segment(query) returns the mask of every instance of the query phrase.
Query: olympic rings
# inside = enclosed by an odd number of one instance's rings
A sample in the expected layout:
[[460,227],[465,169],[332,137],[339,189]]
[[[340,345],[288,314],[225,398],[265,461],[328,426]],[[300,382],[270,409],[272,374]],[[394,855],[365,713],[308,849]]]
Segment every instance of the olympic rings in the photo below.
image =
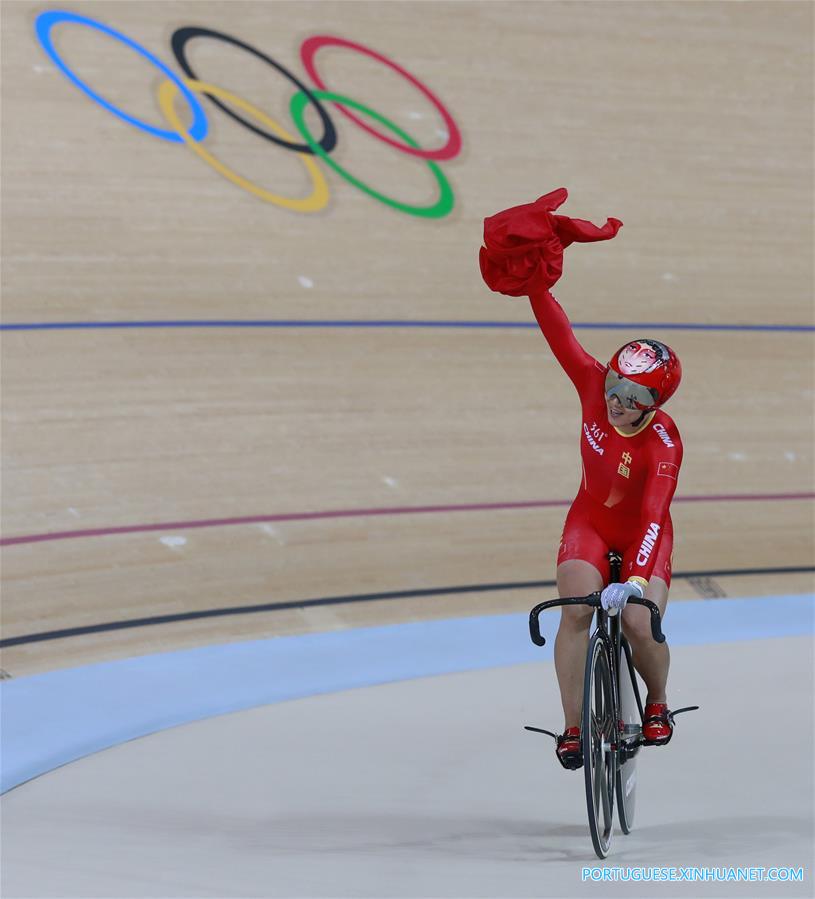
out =
[[[329,196],[328,187],[324,176],[312,158],[303,153],[298,153],[312,178],[315,190],[305,199],[286,198],[270,192],[232,171],[187,134],[174,108],[174,100],[178,93],[173,81],[167,80],[160,86],[158,94],[159,104],[164,116],[191,149],[218,172],[238,186],[265,201],[286,209],[303,212],[315,212],[325,207]],[[294,138],[272,119],[246,101],[216,86],[195,80],[187,80],[186,84],[192,90],[221,98],[233,104],[277,133],[282,138],[290,142]],[[301,92],[296,96],[305,96]]]
[[[309,98],[303,93],[298,93],[292,99],[290,105],[291,114],[299,130],[314,151],[340,175],[363,192],[385,204],[411,215],[432,218],[442,217],[451,211],[454,202],[452,188],[440,169],[434,162],[426,160],[440,187],[440,195],[438,201],[431,206],[425,207],[416,206],[403,203],[378,192],[347,172],[324,151],[308,132],[305,123],[303,113]],[[314,92],[316,97],[336,103],[344,103],[374,119],[395,133],[412,148],[418,147],[417,143],[403,130],[380,114],[358,102],[339,94],[319,90]]]
[[65,11],[54,10],[40,14],[36,20],[36,33],[43,47],[54,62],[67,78],[93,100],[121,119],[161,139],[181,143],[183,138],[177,133],[157,128],[125,113],[108,102],[92,90],[67,67],[54,49],[51,34],[52,27],[62,21],[86,25],[109,35],[133,49],[163,72],[181,91],[194,113],[194,121],[189,133],[191,138],[197,141],[205,138],[208,132],[208,124],[203,107],[181,81],[178,76],[156,57],[143,47],[125,35],[93,19]]
[[[44,50],[62,73],[89,98],[129,124],[165,141],[183,143],[220,174],[237,186],[266,202],[297,212],[315,212],[326,207],[329,195],[327,182],[314,157],[319,157],[343,178],[363,192],[382,203],[407,214],[428,218],[437,218],[448,214],[453,207],[454,199],[450,183],[433,160],[449,159],[459,154],[462,143],[459,129],[446,108],[431,90],[400,65],[368,47],[339,37],[319,35],[306,39],[301,48],[301,57],[307,71],[319,89],[308,88],[290,71],[271,57],[248,44],[225,33],[195,26],[178,28],[172,35],[171,46],[177,61],[189,78],[181,78],[144,47],[120,32],[89,17],[61,10],[49,10],[38,15],[35,22],[36,34]],[[93,90],[70,69],[55,50],[51,35],[53,27],[60,22],[74,23],[95,29],[126,45],[159,69],[169,79],[161,83],[158,93],[159,106],[171,130],[154,127],[114,106]],[[324,46],[338,46],[348,48],[379,61],[399,74],[420,91],[438,110],[447,128],[448,140],[442,148],[424,151],[413,138],[381,114],[354,100],[338,93],[328,92],[314,65],[315,53]],[[320,99],[333,103],[349,119],[379,140],[406,154],[425,160],[439,186],[439,198],[433,205],[421,207],[401,202],[375,190],[337,164],[329,155],[337,143],[336,128]],[[295,138],[269,116],[248,102],[224,89],[197,78],[186,57],[186,45],[195,37],[208,37],[234,45],[272,66],[299,89],[290,102],[291,114],[306,143],[296,143]],[[252,132],[300,156],[312,180],[313,190],[306,198],[283,197],[259,186],[230,169],[201,145],[209,130],[206,113],[196,94],[205,95],[224,112]],[[314,106],[323,124],[323,136],[318,142],[306,128],[304,113],[309,102]],[[192,124],[187,130],[174,107],[180,91],[193,114]],[[397,136],[397,140],[368,125],[358,114],[373,120]],[[244,113],[240,116],[227,103]]]
[[[323,123],[324,135],[319,144],[325,152],[331,152],[337,144],[336,132],[333,123],[325,110],[315,98],[312,92],[292,73],[274,59],[253,47],[234,37],[214,30],[198,27],[184,27],[176,30],[172,35],[171,42],[172,49],[177,61],[189,79],[198,80],[186,57],[186,44],[195,37],[209,37],[232,44],[250,53],[275,68],[289,80],[312,101]],[[224,112],[235,120],[260,136],[295,152],[313,154],[312,149],[307,145],[287,142],[257,127],[236,114],[224,104],[210,95],[209,99]]]
[[382,134],[339,105],[341,112],[362,128],[381,140],[402,151],[425,159],[444,160],[455,157],[461,150],[462,141],[458,127],[445,107],[432,91],[410,73],[393,61],[364,45],[341,38],[327,35],[318,35],[305,40],[301,47],[301,59],[306,70],[313,81],[321,90],[326,90],[326,85],[316,70],[313,59],[316,53],[322,46],[340,46],[355,50],[384,64],[401,75],[424,94],[438,110],[443,119],[449,136],[446,145],[436,150],[423,150],[414,144],[407,145],[401,144]]

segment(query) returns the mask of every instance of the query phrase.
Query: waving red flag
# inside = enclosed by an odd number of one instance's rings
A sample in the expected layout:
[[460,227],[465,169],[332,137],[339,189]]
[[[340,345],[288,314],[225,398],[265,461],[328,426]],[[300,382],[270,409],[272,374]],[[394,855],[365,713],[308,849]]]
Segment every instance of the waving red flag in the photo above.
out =
[[568,195],[566,188],[560,188],[541,197],[533,203],[512,207],[484,220],[484,245],[480,250],[479,261],[483,279],[492,290],[511,296],[527,295],[531,289],[539,288],[550,289],[562,275],[563,250],[573,242],[591,242],[613,238],[623,223],[615,218],[609,218],[604,226],[598,227],[588,221],[554,214],[554,210],[563,204]]

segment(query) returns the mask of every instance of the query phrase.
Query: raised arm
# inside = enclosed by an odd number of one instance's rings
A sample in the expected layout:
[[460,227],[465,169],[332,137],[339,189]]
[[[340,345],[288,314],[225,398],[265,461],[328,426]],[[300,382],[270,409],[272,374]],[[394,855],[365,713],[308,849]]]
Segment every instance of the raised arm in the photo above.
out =
[[548,290],[542,288],[531,291],[529,296],[536,319],[555,357],[578,391],[582,390],[589,374],[599,363],[586,351],[575,337],[569,319],[560,304]]
[[491,290],[513,297],[529,295],[536,318],[556,358],[579,391],[585,386],[589,375],[595,367],[606,369],[586,352],[573,335],[568,318],[549,290],[560,278],[563,268],[563,250],[574,242],[592,242],[614,238],[622,224],[619,219],[609,218],[604,226],[598,227],[587,221],[553,214],[568,197],[564,187],[538,198],[535,202],[506,209],[484,220],[484,243],[479,252],[479,263],[483,279]]

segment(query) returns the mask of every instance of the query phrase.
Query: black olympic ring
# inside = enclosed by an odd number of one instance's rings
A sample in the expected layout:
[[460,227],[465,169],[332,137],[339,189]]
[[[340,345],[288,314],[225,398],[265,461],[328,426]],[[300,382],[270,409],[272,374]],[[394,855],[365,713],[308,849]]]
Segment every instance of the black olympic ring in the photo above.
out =
[[[335,148],[337,141],[336,129],[328,114],[309,88],[287,69],[268,55],[235,37],[207,28],[190,26],[177,29],[173,34],[171,40],[172,49],[178,63],[189,79],[200,80],[186,58],[185,49],[188,42],[194,37],[209,37],[232,44],[248,52],[269,64],[296,85],[309,99],[317,111],[323,123],[324,135],[318,143],[327,154]],[[205,94],[209,100],[236,121],[260,136],[278,145],[296,152],[313,155],[315,151],[307,144],[299,144],[286,141],[256,126],[233,111],[223,102],[209,94]]]

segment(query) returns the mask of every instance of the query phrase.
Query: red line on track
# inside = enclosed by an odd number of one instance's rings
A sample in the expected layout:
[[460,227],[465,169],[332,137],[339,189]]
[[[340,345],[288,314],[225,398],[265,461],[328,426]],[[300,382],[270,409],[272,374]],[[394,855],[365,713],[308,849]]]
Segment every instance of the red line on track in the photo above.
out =
[[[230,526],[277,522],[363,517],[419,514],[494,511],[569,506],[573,500],[568,499],[515,502],[350,509],[278,514],[172,522],[33,534],[0,539],[0,546],[6,546],[60,540],[161,531]],[[677,503],[690,502],[779,501],[810,499],[815,498],[815,492],[758,494],[691,495],[675,497],[673,501]]]

